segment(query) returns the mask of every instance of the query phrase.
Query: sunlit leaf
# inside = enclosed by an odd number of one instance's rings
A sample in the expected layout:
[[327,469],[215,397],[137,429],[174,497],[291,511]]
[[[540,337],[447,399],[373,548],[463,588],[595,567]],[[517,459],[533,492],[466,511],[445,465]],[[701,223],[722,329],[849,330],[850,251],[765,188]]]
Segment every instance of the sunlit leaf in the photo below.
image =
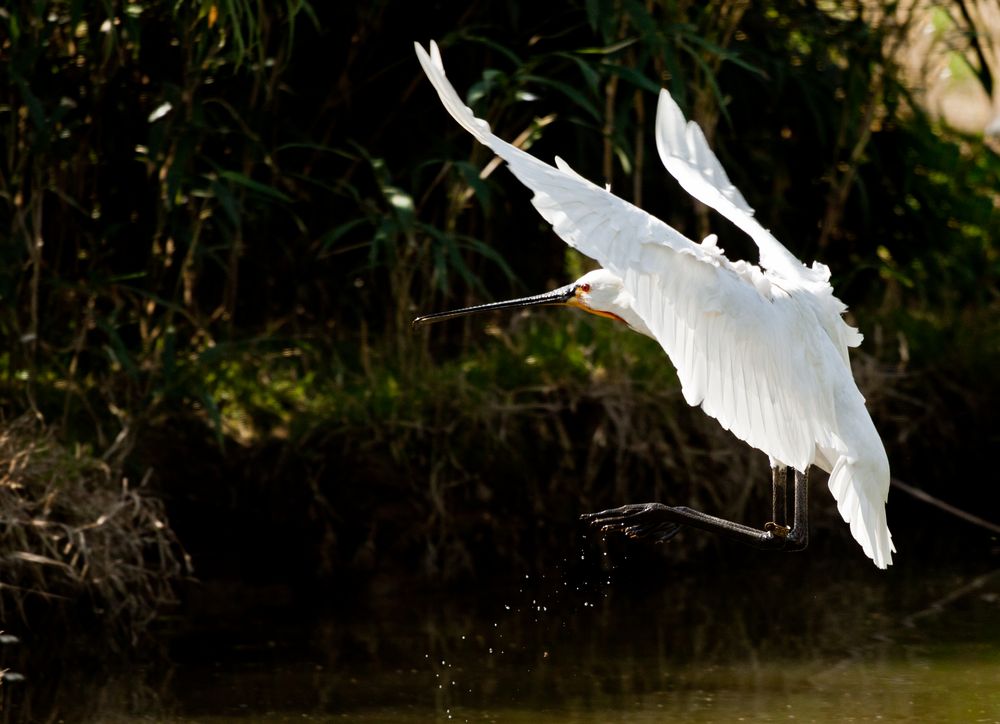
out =
[[164,102],[151,112],[148,118],[148,123],[153,123],[166,115],[171,111],[173,106],[170,102]]

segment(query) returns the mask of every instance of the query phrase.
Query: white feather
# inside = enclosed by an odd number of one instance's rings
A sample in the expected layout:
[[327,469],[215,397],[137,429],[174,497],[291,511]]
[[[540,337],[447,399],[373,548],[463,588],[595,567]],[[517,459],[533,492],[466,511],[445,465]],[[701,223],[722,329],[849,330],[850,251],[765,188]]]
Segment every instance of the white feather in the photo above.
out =
[[753,210],[731,182],[696,124],[687,122],[667,91],[661,91],[656,126],[657,147],[666,168],[686,190],[747,232],[759,247],[761,268],[742,261],[730,262],[712,242],[697,244],[660,220],[577,174],[559,157],[553,167],[496,137],[463,103],[447,79],[436,44],[432,40],[429,54],[416,44],[417,57],[448,111],[466,130],[506,161],[513,174],[534,192],[532,204],[565,242],[591,257],[619,278],[632,297],[633,327],[656,338],[676,367],[686,401],[701,408],[743,441],[769,455],[772,461],[803,471],[814,464],[831,472],[829,486],[855,539],[880,568],[890,564],[893,547],[885,519],[885,502],[889,485],[889,468],[883,447],[851,374],[846,348],[859,344],[861,336],[841,319],[845,306],[833,295],[825,265],[806,267],[753,218]]

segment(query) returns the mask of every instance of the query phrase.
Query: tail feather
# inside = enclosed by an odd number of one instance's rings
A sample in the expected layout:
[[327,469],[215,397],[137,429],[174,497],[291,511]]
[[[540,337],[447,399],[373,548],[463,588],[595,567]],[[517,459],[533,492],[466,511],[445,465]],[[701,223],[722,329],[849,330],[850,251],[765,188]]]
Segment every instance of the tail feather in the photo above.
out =
[[849,524],[852,535],[861,546],[864,552],[879,568],[884,569],[892,563],[892,553],[896,551],[886,522],[885,507],[888,479],[883,491],[869,490],[859,482],[863,479],[868,480],[873,476],[861,476],[856,461],[844,456],[840,456],[834,466],[829,478],[829,487],[837,502],[838,510],[845,521]]

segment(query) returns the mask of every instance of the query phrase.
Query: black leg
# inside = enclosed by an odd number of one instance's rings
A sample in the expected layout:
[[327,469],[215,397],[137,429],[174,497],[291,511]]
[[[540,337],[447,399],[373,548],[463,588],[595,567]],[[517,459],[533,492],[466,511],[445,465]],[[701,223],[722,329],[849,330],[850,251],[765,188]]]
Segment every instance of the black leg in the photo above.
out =
[[776,469],[773,479],[773,495],[772,512],[782,520],[780,524],[771,523],[762,530],[713,516],[682,506],[671,507],[658,503],[633,504],[596,513],[584,514],[580,519],[597,527],[603,532],[618,531],[630,537],[660,542],[670,540],[683,525],[719,534],[755,547],[777,550],[803,550],[808,542],[808,475],[794,471],[793,500],[793,519],[791,529],[786,526],[785,502],[787,485],[785,468]]
[[793,525],[787,536],[788,549],[796,551],[804,550],[808,544],[808,535],[809,531],[808,516],[808,467],[805,472],[794,471]]
[[772,521],[778,525],[786,525],[787,517],[786,503],[787,489],[787,467],[778,465],[772,469]]
[[[794,509],[794,477],[797,473],[794,469],[780,465],[772,468],[772,520],[765,524],[765,529],[780,537],[786,537],[790,531],[791,525],[788,519],[788,510],[791,505]],[[788,485],[791,480],[792,486]]]
[[[749,545],[758,547],[779,549],[785,547],[785,539],[767,530],[757,529],[713,516],[682,506],[672,507],[657,503],[628,505],[596,513],[584,514],[581,519],[599,528],[604,532],[618,531],[632,538],[649,539],[655,542],[662,542],[673,537],[682,525],[721,534]],[[659,534],[663,530],[670,530],[666,537]]]

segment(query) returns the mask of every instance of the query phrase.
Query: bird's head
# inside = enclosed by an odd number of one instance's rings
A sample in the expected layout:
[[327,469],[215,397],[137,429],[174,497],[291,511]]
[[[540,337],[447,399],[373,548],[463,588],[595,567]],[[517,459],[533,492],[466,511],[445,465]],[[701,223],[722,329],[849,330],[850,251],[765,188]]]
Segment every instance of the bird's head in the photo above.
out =
[[586,274],[569,286],[573,291],[573,295],[565,302],[569,306],[574,306],[590,313],[628,323],[625,314],[631,310],[631,296],[624,288],[623,282],[619,277],[604,269],[596,269]]
[[638,331],[648,334],[645,327],[632,310],[631,304],[632,296],[625,288],[621,279],[604,268],[589,272],[573,283],[545,293],[511,300],[479,305],[421,316],[412,321],[414,326],[435,322],[476,313],[504,309],[559,305],[576,307],[593,314],[624,322]]

